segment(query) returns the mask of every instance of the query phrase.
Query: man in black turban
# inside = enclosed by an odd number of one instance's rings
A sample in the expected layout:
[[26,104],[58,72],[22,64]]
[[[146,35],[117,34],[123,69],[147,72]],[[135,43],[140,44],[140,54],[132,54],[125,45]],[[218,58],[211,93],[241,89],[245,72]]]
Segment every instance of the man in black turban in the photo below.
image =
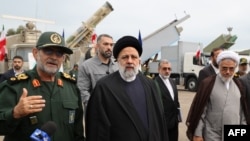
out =
[[119,70],[99,80],[91,95],[87,108],[86,119],[86,137],[87,141],[101,141],[99,140],[113,141],[168,141],[168,137],[166,128],[166,124],[163,117],[163,108],[161,104],[159,95],[158,95],[156,87],[153,81],[146,77],[139,71],[140,65],[140,56],[142,53],[142,47],[136,38],[132,36],[124,36],[117,41],[113,49],[113,54],[118,64]]

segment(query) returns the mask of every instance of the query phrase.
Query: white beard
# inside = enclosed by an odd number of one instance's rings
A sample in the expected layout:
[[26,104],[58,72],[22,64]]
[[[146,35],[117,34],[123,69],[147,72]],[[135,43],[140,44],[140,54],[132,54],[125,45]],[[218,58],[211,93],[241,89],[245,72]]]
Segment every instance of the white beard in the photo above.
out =
[[123,80],[127,82],[131,82],[131,81],[135,80],[137,73],[138,75],[139,70],[139,66],[135,66],[135,68],[133,70],[129,71],[126,70],[125,67],[121,66],[118,62],[119,72]]
[[227,83],[231,81],[233,77],[234,76],[232,76],[228,78],[223,77],[220,72],[219,74],[218,72],[218,75],[224,83]]

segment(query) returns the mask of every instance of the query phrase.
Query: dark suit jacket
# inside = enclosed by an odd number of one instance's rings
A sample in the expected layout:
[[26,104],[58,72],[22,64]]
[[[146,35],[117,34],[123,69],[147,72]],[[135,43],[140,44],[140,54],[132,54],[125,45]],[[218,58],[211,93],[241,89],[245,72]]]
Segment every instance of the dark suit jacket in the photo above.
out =
[[[239,78],[241,82],[242,82],[245,87],[243,88],[245,88],[247,103],[248,109],[250,110],[250,72],[247,73],[247,74],[240,77]],[[250,114],[250,111],[247,112],[249,112]]]
[[4,81],[5,80],[6,80],[11,77],[14,76],[15,76],[15,74],[14,69],[11,69],[5,72],[5,73],[1,75],[0,79],[0,83]]
[[164,113],[167,123],[168,130],[169,129],[176,127],[178,124],[178,116],[179,112],[178,108],[180,108],[179,100],[178,97],[178,93],[177,88],[174,82],[170,77],[169,80],[172,86],[174,93],[174,101],[172,98],[168,89],[163,81],[160,77],[161,76],[157,76],[155,79],[155,81],[157,81],[161,92],[161,96],[162,102],[164,109]]
[[197,87],[197,89],[200,83],[201,85],[201,81],[205,79],[207,77],[212,75],[216,75],[216,73],[211,64],[205,67],[201,70],[200,70],[198,78]]

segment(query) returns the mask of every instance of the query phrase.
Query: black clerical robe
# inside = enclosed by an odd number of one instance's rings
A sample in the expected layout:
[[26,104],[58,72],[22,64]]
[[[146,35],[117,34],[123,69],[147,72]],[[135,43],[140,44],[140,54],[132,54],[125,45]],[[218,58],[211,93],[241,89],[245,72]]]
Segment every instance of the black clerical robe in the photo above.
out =
[[140,73],[137,76],[140,80],[144,88],[147,106],[148,126],[149,126],[148,131],[144,126],[132,102],[126,93],[122,81],[124,81],[121,77],[118,71],[99,80],[96,85],[91,95],[90,99],[88,103],[86,114],[86,140],[89,141],[168,141],[167,133],[166,124],[163,117],[163,108],[161,104],[159,95],[156,90],[156,87],[152,80],[148,79]]

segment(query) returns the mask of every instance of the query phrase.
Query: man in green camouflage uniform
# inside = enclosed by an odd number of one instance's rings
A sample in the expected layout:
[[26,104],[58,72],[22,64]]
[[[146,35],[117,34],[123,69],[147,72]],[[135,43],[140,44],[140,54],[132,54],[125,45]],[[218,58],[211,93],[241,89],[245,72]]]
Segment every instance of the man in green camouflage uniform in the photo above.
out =
[[234,75],[235,78],[238,78],[246,74],[247,72],[248,60],[245,58],[240,58],[240,62],[238,68],[238,70]]
[[62,36],[54,32],[45,32],[39,38],[36,46],[32,51],[34,57],[37,63],[33,70],[30,70],[11,78],[0,85],[0,135],[5,135],[5,141],[26,141],[31,140],[30,136],[34,131],[36,129],[40,129],[42,125],[43,125],[49,121],[55,122],[56,126],[56,132],[51,137],[51,141],[84,141],[83,130],[83,111],[81,103],[80,92],[76,85],[76,81],[69,74],[58,72],[65,58],[65,54],[73,54],[72,50],[66,47],[65,46],[65,42]]

